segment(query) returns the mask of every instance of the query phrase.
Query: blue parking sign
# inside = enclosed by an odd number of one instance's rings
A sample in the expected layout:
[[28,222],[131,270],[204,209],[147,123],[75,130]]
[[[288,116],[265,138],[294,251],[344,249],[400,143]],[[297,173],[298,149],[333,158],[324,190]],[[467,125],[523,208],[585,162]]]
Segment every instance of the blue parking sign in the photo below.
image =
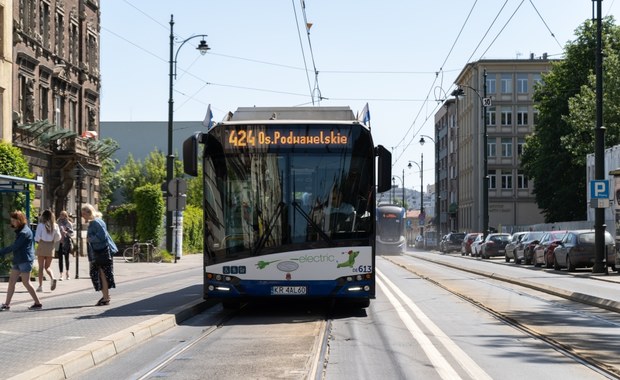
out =
[[609,186],[609,180],[590,180],[590,195],[591,199],[610,199]]

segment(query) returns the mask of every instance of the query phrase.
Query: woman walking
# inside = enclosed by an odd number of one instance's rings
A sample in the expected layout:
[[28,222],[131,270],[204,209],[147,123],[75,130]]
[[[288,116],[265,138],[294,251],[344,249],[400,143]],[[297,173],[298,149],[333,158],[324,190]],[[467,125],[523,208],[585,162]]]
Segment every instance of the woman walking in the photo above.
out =
[[23,213],[19,211],[10,212],[10,226],[14,229],[16,237],[14,243],[7,247],[0,249],[0,257],[10,252],[13,252],[12,266],[10,271],[6,299],[5,303],[0,306],[0,311],[6,311],[10,310],[10,304],[14,293],[17,280],[21,278],[21,281],[34,301],[33,305],[28,308],[31,310],[38,310],[43,307],[33,287],[30,282],[30,275],[33,267],[34,259],[34,245],[33,234]]
[[118,250],[116,246],[109,234],[105,223],[101,218],[102,214],[98,211],[90,204],[84,204],[81,209],[81,214],[88,224],[87,234],[88,248],[88,256],[90,264],[90,268],[89,272],[95,291],[102,291],[102,298],[97,302],[96,306],[102,306],[110,304],[109,288],[115,288],[115,284],[113,270],[113,264],[112,260],[106,263],[97,263],[95,257],[95,251],[100,251],[108,247],[112,257]]
[[69,269],[70,263],[70,255],[73,249],[73,243],[72,239],[73,233],[73,224],[66,211],[62,210],[59,215],[58,222],[61,235],[60,245],[58,251],[58,260],[60,275],[59,281],[63,281],[63,276],[66,280],[70,279]]
[[50,267],[52,262],[55,250],[55,244],[60,241],[61,236],[59,228],[53,213],[49,209],[44,211],[40,217],[35,234],[35,241],[37,244],[35,255],[37,256],[39,269],[38,276],[39,287],[37,288],[37,292],[43,292],[43,272],[45,271],[51,280],[51,291],[55,290],[57,284],[57,280],[54,275],[53,271]]

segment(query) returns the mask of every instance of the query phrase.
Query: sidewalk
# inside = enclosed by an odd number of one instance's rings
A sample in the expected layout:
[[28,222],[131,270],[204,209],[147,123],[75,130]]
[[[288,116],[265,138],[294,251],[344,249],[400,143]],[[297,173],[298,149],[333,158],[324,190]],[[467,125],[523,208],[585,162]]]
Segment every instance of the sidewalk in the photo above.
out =
[[[70,264],[71,280],[58,281],[56,290],[50,291],[51,281],[43,281],[44,292],[38,294],[44,309],[40,311],[29,311],[32,300],[21,283],[17,284],[10,311],[0,312],[0,345],[3,353],[0,357],[0,367],[3,371],[3,378],[24,379],[62,379],[69,378],[167,329],[205,309],[208,304],[202,299],[202,255],[184,255],[177,263],[125,263],[122,257],[115,257],[114,267],[116,288],[111,290],[111,303],[107,306],[94,306],[101,296],[101,292],[95,292],[88,274],[88,261],[83,256],[79,258],[77,279],[75,257]],[[0,283],[0,302],[5,302],[7,283]],[[58,277],[58,265],[55,259],[53,265],[54,274]],[[39,285],[36,280],[33,284],[35,288]]]

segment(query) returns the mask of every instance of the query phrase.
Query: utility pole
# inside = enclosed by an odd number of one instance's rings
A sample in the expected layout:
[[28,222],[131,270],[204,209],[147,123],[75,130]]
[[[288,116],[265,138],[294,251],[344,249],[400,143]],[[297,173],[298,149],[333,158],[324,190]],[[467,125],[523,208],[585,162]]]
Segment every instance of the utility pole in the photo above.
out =
[[[595,180],[605,180],[605,164],[604,160],[605,140],[605,128],[603,125],[603,70],[602,35],[602,0],[597,0],[597,39],[595,68],[596,84],[596,118],[595,141]],[[595,247],[596,251],[595,260],[592,270],[593,273],[607,273],[605,249],[605,233],[606,229],[605,218],[605,208],[599,207],[595,207]]]

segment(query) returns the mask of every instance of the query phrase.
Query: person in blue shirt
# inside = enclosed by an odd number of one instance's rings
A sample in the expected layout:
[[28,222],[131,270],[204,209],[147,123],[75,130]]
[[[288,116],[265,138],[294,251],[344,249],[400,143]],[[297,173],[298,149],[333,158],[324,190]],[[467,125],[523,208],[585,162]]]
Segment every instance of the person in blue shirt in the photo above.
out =
[[0,306],[0,311],[6,311],[10,310],[10,303],[15,290],[16,281],[20,278],[28,292],[34,300],[34,304],[28,308],[31,310],[38,310],[43,307],[33,287],[30,282],[30,277],[35,257],[34,252],[34,240],[32,230],[28,227],[28,222],[24,214],[20,211],[15,211],[10,213],[10,225],[15,231],[16,237],[13,244],[4,248],[0,249],[0,256],[3,256],[10,252],[13,252],[12,266],[10,271],[6,299],[5,303]]
[[102,298],[97,302],[96,306],[102,306],[109,305],[110,301],[109,288],[115,288],[115,283],[113,269],[113,260],[103,265],[96,263],[94,251],[103,249],[108,246],[112,256],[119,251],[117,247],[108,233],[106,225],[102,218],[102,214],[98,211],[90,204],[84,204],[81,209],[81,214],[88,224],[87,234],[88,246],[88,256],[90,264],[90,268],[89,272],[95,291],[102,291]]

